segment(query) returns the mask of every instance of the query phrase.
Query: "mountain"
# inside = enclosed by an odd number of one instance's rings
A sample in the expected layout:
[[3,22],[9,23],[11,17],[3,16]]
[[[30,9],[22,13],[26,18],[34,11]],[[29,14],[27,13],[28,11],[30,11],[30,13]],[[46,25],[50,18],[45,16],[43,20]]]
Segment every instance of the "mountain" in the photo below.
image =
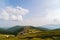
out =
[[[56,29],[50,30],[46,28],[40,27],[28,26],[21,26],[15,25],[17,26],[14,26],[8,29],[4,29],[0,28],[0,37],[2,40],[6,39],[6,40],[10,39],[11,40],[16,40],[14,39],[19,40],[24,40],[22,39],[26,40],[24,39],[30,40],[30,39],[34,40],[35,38],[35,40],[39,40],[43,39],[43,40],[47,39],[45,40],[51,40],[49,39],[54,40],[60,40],[60,29]],[[7,33],[9,36],[10,37],[7,37]],[[12,36],[12,34],[13,34],[13,35]],[[36,39],[36,38],[37,38],[38,39]],[[41,38],[41,39],[40,39],[40,38]]]
[[[45,28],[41,26],[40,27],[28,26],[21,26],[15,25],[17,26],[14,26],[8,29],[4,29],[0,28],[0,33],[5,34],[11,34],[16,35],[21,32],[24,32],[25,30],[28,31],[26,30],[33,31],[41,31],[39,32],[49,31],[50,29]],[[56,30],[60,30],[60,29],[53,29]],[[48,27],[49,27],[49,26],[48,25]]]
[[[57,37],[60,37],[60,30],[50,30],[46,31],[46,30],[37,29],[37,27],[33,27],[31,26],[29,27],[25,27],[25,29],[21,32],[17,34],[17,37],[22,38],[30,38],[28,39],[33,38],[49,38],[47,37],[52,38],[56,37],[58,39]],[[54,40],[55,40],[55,39],[54,38]]]
[[22,31],[24,28],[25,27],[21,26],[15,25],[17,26],[14,26],[8,29],[7,30],[8,33],[16,35],[17,33]]
[[6,29],[0,28],[0,35],[1,33],[4,34],[6,33]]
[[55,29],[59,29],[60,28],[60,24],[49,24],[41,26],[52,30]]
[[55,28],[57,29],[52,29],[55,30],[60,30],[60,28]]
[[9,30],[7,31],[8,33],[16,35],[18,33],[27,29],[34,29],[44,31],[48,30],[45,28],[40,27],[28,26],[15,26],[6,30]]
[[31,28],[43,31],[47,31],[51,29],[49,29],[41,26],[37,27],[34,27],[34,26]]
[[23,30],[23,27],[21,26],[16,26],[18,25],[14,26],[10,28],[6,29],[7,28],[0,28],[0,34],[14,34],[14,35],[19,32]]

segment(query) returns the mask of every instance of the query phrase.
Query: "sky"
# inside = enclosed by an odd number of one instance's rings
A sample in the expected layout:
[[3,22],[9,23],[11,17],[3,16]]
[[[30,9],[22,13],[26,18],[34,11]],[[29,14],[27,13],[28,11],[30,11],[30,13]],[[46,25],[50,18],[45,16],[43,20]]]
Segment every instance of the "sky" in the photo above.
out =
[[60,0],[0,0],[0,26],[3,27],[5,26],[6,27],[17,25],[29,25],[38,26],[50,24],[60,24]]

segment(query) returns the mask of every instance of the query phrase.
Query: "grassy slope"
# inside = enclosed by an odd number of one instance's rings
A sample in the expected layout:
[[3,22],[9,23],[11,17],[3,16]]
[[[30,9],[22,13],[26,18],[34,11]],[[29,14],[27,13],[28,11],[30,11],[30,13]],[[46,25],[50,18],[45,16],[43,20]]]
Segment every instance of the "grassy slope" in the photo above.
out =
[[[8,29],[9,32],[14,34],[14,33],[19,33],[19,31],[24,31],[24,33],[21,35],[21,34],[18,34],[18,36],[15,36],[13,37],[13,36],[11,36],[9,33],[10,36],[9,37],[3,36],[7,34],[0,34],[0,40],[20,40],[21,39],[21,40],[28,40],[28,39],[31,39],[31,40],[42,40],[43,39],[43,40],[59,40],[60,39],[60,30],[56,30],[56,29],[55,30],[48,30],[48,31],[46,31],[47,29],[45,30],[44,28],[30,27],[30,28],[24,29],[24,27],[15,26],[15,27]],[[21,29],[22,29],[22,30]],[[24,29],[24,30],[23,29]],[[44,29],[44,30],[43,29]],[[17,31],[16,31],[17,30]],[[45,30],[45,31],[44,31]]]

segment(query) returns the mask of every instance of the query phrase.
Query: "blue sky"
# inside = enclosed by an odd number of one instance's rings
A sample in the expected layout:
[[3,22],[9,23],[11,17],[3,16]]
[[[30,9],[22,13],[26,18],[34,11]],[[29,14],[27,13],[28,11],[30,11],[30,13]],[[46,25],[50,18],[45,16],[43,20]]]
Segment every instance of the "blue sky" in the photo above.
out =
[[0,26],[4,27],[2,26],[8,26],[21,25],[32,25],[37,26],[51,24],[60,24],[60,0],[0,0]]

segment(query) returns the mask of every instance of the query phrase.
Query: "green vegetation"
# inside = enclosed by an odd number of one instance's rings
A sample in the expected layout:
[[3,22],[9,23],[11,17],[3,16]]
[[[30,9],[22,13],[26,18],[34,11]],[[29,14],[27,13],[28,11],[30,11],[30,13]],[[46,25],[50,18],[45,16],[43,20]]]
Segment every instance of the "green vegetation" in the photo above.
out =
[[[8,30],[3,30],[3,32],[1,28],[0,32],[1,30],[0,35],[0,40],[60,40],[60,30],[59,29],[55,30],[57,29],[53,30],[50,30],[46,29],[46,30],[43,28],[36,27],[30,26],[26,26],[22,27],[18,26],[15,26],[15,27],[7,29]],[[5,32],[4,33],[4,31],[5,31]],[[2,33],[1,34],[1,32],[2,32]]]

